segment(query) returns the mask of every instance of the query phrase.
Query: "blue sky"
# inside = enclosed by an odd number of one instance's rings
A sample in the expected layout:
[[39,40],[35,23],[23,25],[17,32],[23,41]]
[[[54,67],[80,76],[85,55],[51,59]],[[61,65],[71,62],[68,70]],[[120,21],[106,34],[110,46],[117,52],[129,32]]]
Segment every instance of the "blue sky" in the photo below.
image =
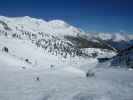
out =
[[133,0],[0,0],[0,14],[4,16],[29,16],[39,18],[41,18],[45,20],[60,19],[64,20],[69,23],[78,27],[80,27],[85,30],[87,31],[98,32],[116,32],[123,31],[131,33],[133,33]]

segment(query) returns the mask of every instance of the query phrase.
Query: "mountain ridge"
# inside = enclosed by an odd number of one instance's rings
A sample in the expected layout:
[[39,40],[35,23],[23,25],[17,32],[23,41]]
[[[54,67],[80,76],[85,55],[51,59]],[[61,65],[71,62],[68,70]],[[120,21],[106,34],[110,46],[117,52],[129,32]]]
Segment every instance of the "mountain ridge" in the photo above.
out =
[[2,21],[9,25],[9,27],[13,28],[15,31],[16,27],[17,27],[22,30],[23,29],[27,31],[31,31],[32,32],[36,31],[45,32],[51,34],[49,33],[53,33],[53,35],[62,35],[79,36],[77,35],[83,36],[89,39],[95,37],[102,38],[100,39],[107,40],[120,41],[125,40],[123,41],[128,41],[133,39],[133,35],[131,34],[121,32],[117,33],[103,33],[99,32],[95,33],[91,33],[83,31],[81,28],[76,28],[78,27],[73,26],[66,22],[62,20],[58,19],[47,21],[46,21],[42,19],[33,18],[28,16],[20,17],[8,17],[0,16],[0,21]]
[[[59,54],[63,56],[65,58],[69,55],[74,57],[76,56],[80,56],[89,57],[93,55],[89,54],[88,54],[82,51],[81,49],[87,48],[91,48],[103,49],[113,50],[112,48],[104,43],[105,42],[111,41],[112,42],[108,44],[114,43],[112,45],[116,43],[116,42],[127,41],[124,43],[126,43],[132,39],[132,38],[133,37],[128,34],[121,35],[120,33],[116,34],[111,34],[97,33],[95,34],[87,33],[79,28],[77,28],[71,25],[64,21],[60,20],[45,21],[41,19],[32,18],[28,16],[22,17],[8,17],[0,16],[0,32],[6,36],[24,40],[29,40],[33,43],[38,47],[40,47],[55,55]],[[119,37],[120,35],[120,39]]]

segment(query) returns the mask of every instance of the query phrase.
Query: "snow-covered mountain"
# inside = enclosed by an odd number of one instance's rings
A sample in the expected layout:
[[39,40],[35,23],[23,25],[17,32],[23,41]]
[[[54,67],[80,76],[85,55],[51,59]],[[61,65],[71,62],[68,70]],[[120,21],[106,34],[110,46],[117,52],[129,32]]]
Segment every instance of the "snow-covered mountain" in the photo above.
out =
[[[64,21],[60,20],[45,21],[41,19],[32,18],[28,16],[22,17],[8,17],[0,16],[0,36],[6,36],[4,37],[11,40],[13,39],[30,42],[31,44],[35,45],[35,47],[43,49],[44,52],[49,53],[54,56],[64,57],[62,59],[78,57],[89,58],[93,58],[95,53],[97,53],[97,58],[104,50],[105,49],[110,50],[108,51],[104,52],[106,53],[107,52],[112,54],[112,51],[110,51],[115,49],[113,48],[122,49],[131,45],[133,40],[133,35],[129,34],[119,33],[109,34],[111,33],[88,33],[84,31],[79,28],[73,26]],[[86,50],[88,48],[92,48],[90,52],[90,49]],[[96,51],[97,49],[97,52],[93,52],[91,51]]]
[[45,66],[50,66],[49,62],[54,65],[65,63],[68,64],[77,64],[81,63],[79,61],[85,62],[86,63],[84,59],[87,58],[92,58],[92,54],[91,53],[89,54],[79,48],[78,48],[72,43],[64,38],[64,35],[68,33],[72,35],[73,36],[77,36],[79,31],[78,29],[70,25],[66,24],[65,23],[65,22],[58,20],[47,22],[40,19],[31,18],[26,16],[27,17],[12,18],[1,16],[0,17],[0,48],[2,52],[3,50],[3,48],[8,48],[8,53],[11,57],[16,59],[17,57],[19,60],[26,61],[24,60],[28,59],[28,63],[30,63],[33,67],[34,65],[38,66],[47,65]]
[[[37,19],[26,16],[24,17],[17,17],[15,18],[0,16],[0,32],[1,36],[2,34],[8,37],[15,38],[23,40],[27,40],[30,41],[35,44],[39,47],[41,47],[45,49],[47,49],[48,52],[51,52],[56,55],[59,54],[64,56],[65,58],[68,54],[68,56],[82,56],[80,55],[86,56],[90,56],[87,54],[82,52],[82,50],[80,50],[80,46],[81,47],[87,47],[82,45],[90,45],[89,43],[90,41],[87,39],[86,41],[86,33],[78,28],[75,27],[63,21],[59,20],[48,21],[48,22],[41,19]],[[105,48],[107,47],[101,47],[104,46],[98,43],[95,42],[91,44],[91,45],[94,44],[94,46],[89,46],[92,47],[96,47],[96,46],[107,49]],[[77,39],[76,41],[72,41],[76,39]],[[70,39],[71,37],[72,39],[72,40]],[[77,43],[77,44],[74,43],[78,42]],[[75,39],[73,39],[74,37]],[[81,46],[80,45],[81,43]]]
[[[88,34],[82,30],[71,25],[61,20],[45,21],[41,19],[37,19],[26,16],[27,17],[8,17],[0,16],[0,82],[0,98],[3,100],[58,100],[119,100],[132,100],[133,96],[132,94],[133,90],[132,79],[133,73],[129,70],[125,70],[121,69],[117,70],[109,68],[109,62],[102,64],[98,63],[97,58],[108,57],[112,57],[117,54],[114,52],[114,48],[105,42],[112,42],[116,43],[123,41],[127,43],[128,40],[132,40],[132,38],[120,34],[121,38],[120,39],[118,35],[115,39],[112,34],[106,35],[108,34]],[[93,76],[86,77],[86,73],[91,72]]]
[[32,18],[28,16],[22,17],[8,17],[0,16],[0,23],[2,24],[1,27],[5,28],[3,23],[7,24],[8,27],[14,31],[20,31],[22,30],[30,32],[43,32],[45,33],[54,35],[59,36],[80,36],[85,38],[92,39],[93,37],[103,39],[101,40],[105,40],[122,41],[128,41],[133,39],[133,35],[129,34],[122,33],[124,32],[109,34],[111,33],[91,33],[85,32],[79,28],[73,26],[64,21],[60,20],[44,21],[46,20],[40,19]]
[[[88,33],[67,23],[67,22],[60,20],[45,21],[41,19],[32,18],[28,16],[22,17],[8,17],[0,16],[0,31],[1,41],[3,41],[3,38],[6,38],[7,42],[6,40],[4,44],[5,45],[1,44],[3,47],[4,45],[8,47],[8,43],[9,45],[14,38],[16,42],[17,42],[21,40],[22,41],[29,43],[29,42],[37,48],[42,49],[43,49],[44,52],[54,56],[61,57],[64,59],[68,58],[68,59],[77,57],[88,58],[92,58],[97,57],[104,53],[109,53],[113,54],[111,50],[115,50],[111,48],[114,47],[112,46],[117,47],[121,46],[121,43],[123,43],[122,46],[128,43],[133,40],[133,36],[131,34],[115,33],[117,34],[101,33]],[[86,49],[88,48],[93,48],[91,49]],[[106,49],[108,50],[103,50]],[[106,43],[107,41],[107,45]],[[108,45],[109,43],[109,47]]]
[[45,20],[33,18],[27,16],[23,17],[8,17],[0,16],[1,23],[2,22],[3,22],[7,24],[13,31],[22,31],[22,30],[34,33],[37,32],[41,32],[54,35],[58,36],[62,36],[66,35],[77,36],[79,33],[82,34],[80,33],[84,34],[84,32],[81,32],[80,29],[77,28],[61,20],[43,21]]

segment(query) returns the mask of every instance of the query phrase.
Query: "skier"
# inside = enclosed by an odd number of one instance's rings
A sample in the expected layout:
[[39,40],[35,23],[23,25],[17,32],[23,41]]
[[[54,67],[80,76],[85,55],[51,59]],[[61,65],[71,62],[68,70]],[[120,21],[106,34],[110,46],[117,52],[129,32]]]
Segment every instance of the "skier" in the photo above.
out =
[[89,70],[88,71],[86,74],[86,77],[91,77],[95,76],[95,73]]
[[2,50],[3,51],[7,53],[9,52],[8,48],[7,47],[3,47]]
[[22,66],[22,69],[26,69],[26,67],[24,66]]
[[40,78],[38,77],[36,77],[36,81],[40,81]]
[[54,65],[50,65],[50,67],[51,69],[55,67]]

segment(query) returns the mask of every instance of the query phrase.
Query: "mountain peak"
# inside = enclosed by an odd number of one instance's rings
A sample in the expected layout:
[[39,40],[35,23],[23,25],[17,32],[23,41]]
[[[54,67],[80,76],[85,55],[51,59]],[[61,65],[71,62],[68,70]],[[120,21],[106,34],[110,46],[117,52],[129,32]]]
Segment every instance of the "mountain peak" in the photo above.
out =
[[66,28],[70,26],[68,23],[62,20],[57,19],[55,20],[48,21],[48,25],[54,28]]

